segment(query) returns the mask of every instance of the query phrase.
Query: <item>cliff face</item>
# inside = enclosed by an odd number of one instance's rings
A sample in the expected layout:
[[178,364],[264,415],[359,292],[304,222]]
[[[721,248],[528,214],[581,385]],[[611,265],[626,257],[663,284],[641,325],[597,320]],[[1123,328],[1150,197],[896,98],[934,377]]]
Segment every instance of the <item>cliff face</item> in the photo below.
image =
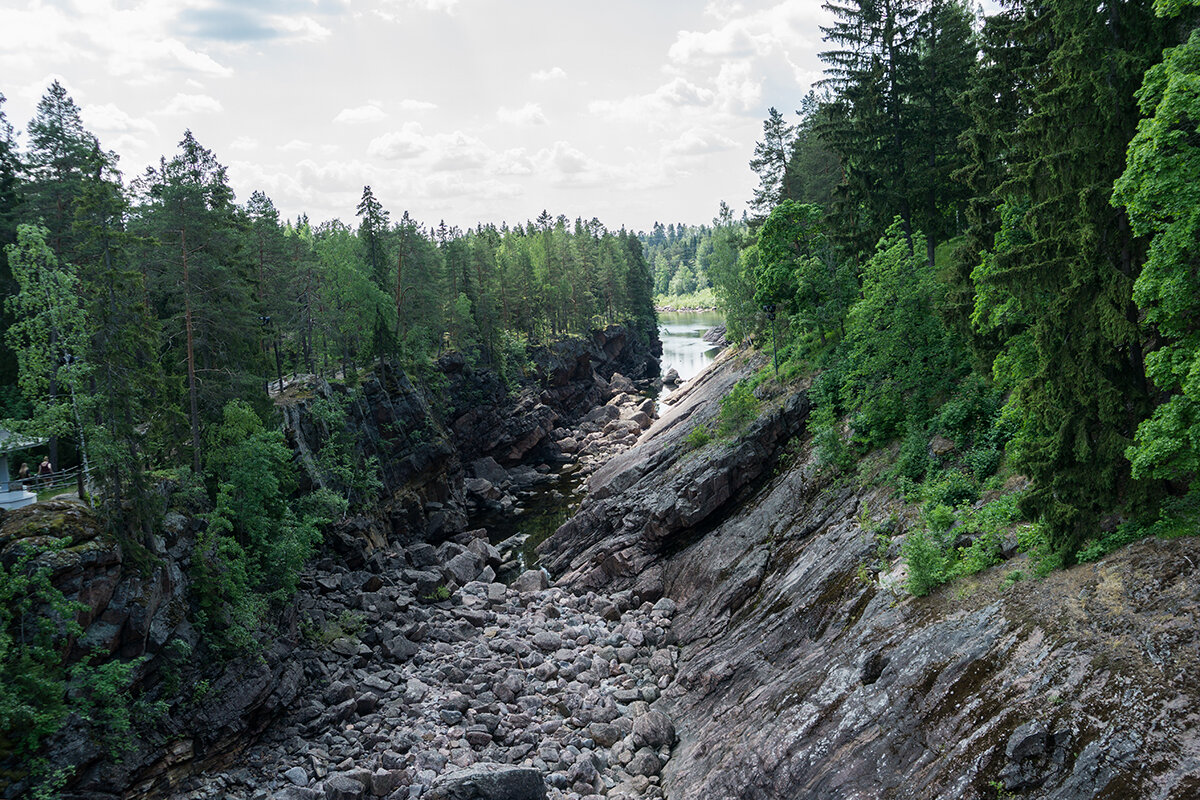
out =
[[606,584],[667,596],[680,606],[672,630],[680,647],[679,675],[658,706],[676,723],[680,740],[663,775],[669,798],[834,798],[1190,798],[1200,795],[1200,630],[1200,540],[1145,541],[1094,563],[1055,573],[1041,581],[1009,577],[1033,572],[1023,556],[919,599],[888,587],[900,584],[899,538],[883,543],[890,566],[879,580],[865,567],[879,559],[878,523],[899,509],[885,493],[822,474],[801,438],[784,434],[802,428],[803,400],[781,399],[738,440],[687,453],[676,443],[712,407],[699,394],[707,383],[713,396],[749,367],[727,358],[699,381],[691,398],[663,417],[640,444],[596,476],[593,496],[542,548],[562,586],[582,591]]
[[[157,788],[193,770],[223,763],[248,736],[260,731],[280,708],[293,700],[300,687],[299,667],[286,663],[287,647],[273,646],[253,656],[226,664],[219,673],[204,672],[208,692],[184,695],[164,689],[166,682],[188,687],[201,678],[201,670],[185,655],[198,648],[198,635],[190,623],[188,566],[198,523],[178,513],[167,513],[160,536],[151,537],[148,550],[131,555],[107,532],[86,506],[75,501],[41,502],[5,515],[0,526],[0,561],[10,568],[20,550],[37,552],[50,539],[66,539],[66,548],[42,553],[33,563],[49,568],[51,584],[79,607],[76,619],[84,633],[63,645],[66,664],[73,665],[89,654],[95,666],[114,659],[134,663],[132,694],[144,701],[170,701],[169,708],[148,725],[144,719],[123,745],[102,725],[91,725],[74,714],[49,742],[45,756],[52,765],[72,767],[72,791],[89,797],[154,795]],[[26,780],[27,762],[0,747],[0,797],[21,797],[29,790]],[[280,620],[286,630],[290,619]]]
[[409,543],[445,537],[466,528],[468,504],[463,478],[495,478],[495,470],[533,464],[558,464],[568,460],[556,444],[567,426],[614,396],[614,387],[632,375],[643,379],[658,373],[654,342],[647,346],[621,326],[613,325],[584,337],[569,339],[531,351],[532,371],[522,388],[512,394],[493,371],[471,368],[459,354],[448,355],[436,362],[442,388],[432,391],[415,386],[403,372],[389,368],[377,369],[365,378],[358,393],[351,395],[345,387],[315,380],[300,396],[281,401],[285,431],[312,483],[323,480],[313,458],[334,432],[314,417],[311,408],[313,398],[338,394],[355,399],[347,407],[345,426],[361,456],[377,458],[382,484],[377,515],[350,519],[333,533],[332,542],[344,556],[356,560],[389,543]]

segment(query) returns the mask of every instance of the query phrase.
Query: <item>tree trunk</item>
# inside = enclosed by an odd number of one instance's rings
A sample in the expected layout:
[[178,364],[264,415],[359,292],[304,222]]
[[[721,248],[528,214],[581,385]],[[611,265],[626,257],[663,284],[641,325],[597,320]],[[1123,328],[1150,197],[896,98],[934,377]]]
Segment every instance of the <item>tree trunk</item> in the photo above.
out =
[[185,312],[186,346],[189,396],[189,405],[193,450],[193,470],[198,476],[201,472],[201,459],[200,428],[193,342],[193,320],[190,299],[190,275],[186,244],[186,227],[180,230],[181,238],[181,250],[184,284]]

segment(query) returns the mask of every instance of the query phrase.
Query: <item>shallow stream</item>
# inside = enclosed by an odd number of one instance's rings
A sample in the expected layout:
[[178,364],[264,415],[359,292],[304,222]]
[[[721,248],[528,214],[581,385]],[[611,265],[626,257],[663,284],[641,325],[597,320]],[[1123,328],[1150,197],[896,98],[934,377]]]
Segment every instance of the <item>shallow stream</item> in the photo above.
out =
[[[522,512],[515,516],[494,512],[483,513],[473,518],[472,527],[487,527],[490,541],[497,544],[515,535],[528,536],[520,551],[520,570],[537,566],[536,546],[546,539],[574,513],[582,498],[582,477],[569,471],[569,466],[555,476],[554,480],[523,493],[520,498]],[[702,340],[705,332],[725,322],[719,312],[659,312],[659,335],[663,345],[661,374],[674,368],[686,383],[714,360],[720,349]],[[664,387],[658,399],[669,402],[670,387]]]

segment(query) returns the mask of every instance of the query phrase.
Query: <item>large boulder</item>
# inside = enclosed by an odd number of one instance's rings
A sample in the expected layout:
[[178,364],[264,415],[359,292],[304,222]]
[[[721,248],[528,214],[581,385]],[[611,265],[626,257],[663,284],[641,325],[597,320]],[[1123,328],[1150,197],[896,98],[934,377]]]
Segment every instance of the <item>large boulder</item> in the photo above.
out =
[[425,800],[544,800],[547,796],[546,784],[538,769],[487,762],[480,762],[470,767],[445,773],[436,779],[430,789],[424,796]]

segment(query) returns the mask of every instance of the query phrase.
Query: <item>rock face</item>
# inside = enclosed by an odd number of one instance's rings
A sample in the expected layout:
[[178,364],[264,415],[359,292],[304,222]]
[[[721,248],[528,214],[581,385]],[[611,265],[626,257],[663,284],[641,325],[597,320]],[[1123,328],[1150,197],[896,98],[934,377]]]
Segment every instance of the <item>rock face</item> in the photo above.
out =
[[[161,688],[169,671],[194,674],[183,661],[198,645],[198,635],[188,621],[189,593],[187,570],[197,522],[172,511],[165,517],[162,536],[151,536],[149,552],[141,554],[141,563],[132,563],[88,508],[76,501],[55,500],[39,503],[4,515],[0,530],[0,560],[10,567],[20,547],[66,538],[66,548],[43,553],[36,562],[49,567],[51,583],[70,601],[81,603],[77,619],[84,633],[69,644],[65,660],[69,665],[90,654],[93,666],[111,659],[139,660],[132,675],[134,694],[163,699]],[[288,647],[277,644],[252,657],[234,661],[209,676],[205,693],[193,693],[191,702],[173,704],[154,725],[142,725],[119,760],[113,759],[104,736],[74,716],[49,740],[46,756],[51,763],[73,766],[72,790],[99,797],[122,787],[131,795],[224,759],[237,745],[267,726],[281,707],[293,701],[301,685],[300,665],[290,661]],[[21,765],[0,747],[0,797],[18,796],[25,790]]]
[[[559,586],[578,591],[653,583],[677,609],[672,630],[681,648],[678,675],[655,706],[672,720],[679,741],[661,772],[667,796],[761,799],[954,798],[1038,797],[1056,800],[1149,797],[1177,800],[1200,796],[1196,710],[1200,705],[1200,539],[1141,542],[1095,563],[1057,572],[1041,581],[1013,579],[1033,572],[1023,556],[919,599],[902,592],[898,541],[891,542],[882,574],[863,568],[879,559],[878,522],[902,509],[883,491],[863,490],[820,471],[807,448],[780,464],[779,475],[746,484],[753,497],[727,506],[686,491],[723,461],[725,449],[687,453],[671,446],[705,411],[698,406],[680,420],[668,412],[641,443],[593,475],[593,497],[544,547]],[[726,360],[699,379],[714,397],[743,371],[736,362]],[[751,427],[743,437],[761,450],[780,449],[786,440]],[[637,752],[629,770],[651,774],[655,761]]]
[[686,545],[688,539],[729,512],[773,469],[778,449],[803,429],[808,409],[807,396],[799,394],[775,400],[737,439],[712,441],[699,453],[691,454],[682,437],[697,424],[713,425],[719,398],[725,396],[736,381],[753,373],[761,363],[731,354],[724,369],[711,370],[698,377],[646,434],[646,442],[609,461],[589,479],[589,494],[577,513],[538,548],[545,566],[565,584],[579,590],[635,589],[641,596],[655,599],[663,594],[663,556]]
[[[403,372],[386,365],[375,368],[353,396],[345,387],[313,379],[297,397],[280,401],[286,434],[312,485],[323,480],[314,457],[334,433],[349,433],[360,456],[377,460],[382,487],[378,515],[351,517],[327,537],[342,556],[358,567],[372,552],[392,543],[406,544],[443,537],[464,530],[470,509],[512,510],[515,491],[529,488],[539,477],[522,477],[521,467],[540,464],[561,465],[585,445],[575,442],[573,450],[567,428],[618,394],[609,382],[623,372],[643,380],[657,375],[656,351],[662,350],[655,331],[647,342],[622,326],[612,325],[584,337],[568,339],[532,350],[530,357],[536,369],[514,393],[492,370],[472,368],[460,354],[445,355],[437,362],[446,387],[435,396],[416,387]],[[332,431],[311,411],[314,399],[337,397],[348,399],[345,430]],[[635,386],[625,378],[621,385],[633,392]]]

